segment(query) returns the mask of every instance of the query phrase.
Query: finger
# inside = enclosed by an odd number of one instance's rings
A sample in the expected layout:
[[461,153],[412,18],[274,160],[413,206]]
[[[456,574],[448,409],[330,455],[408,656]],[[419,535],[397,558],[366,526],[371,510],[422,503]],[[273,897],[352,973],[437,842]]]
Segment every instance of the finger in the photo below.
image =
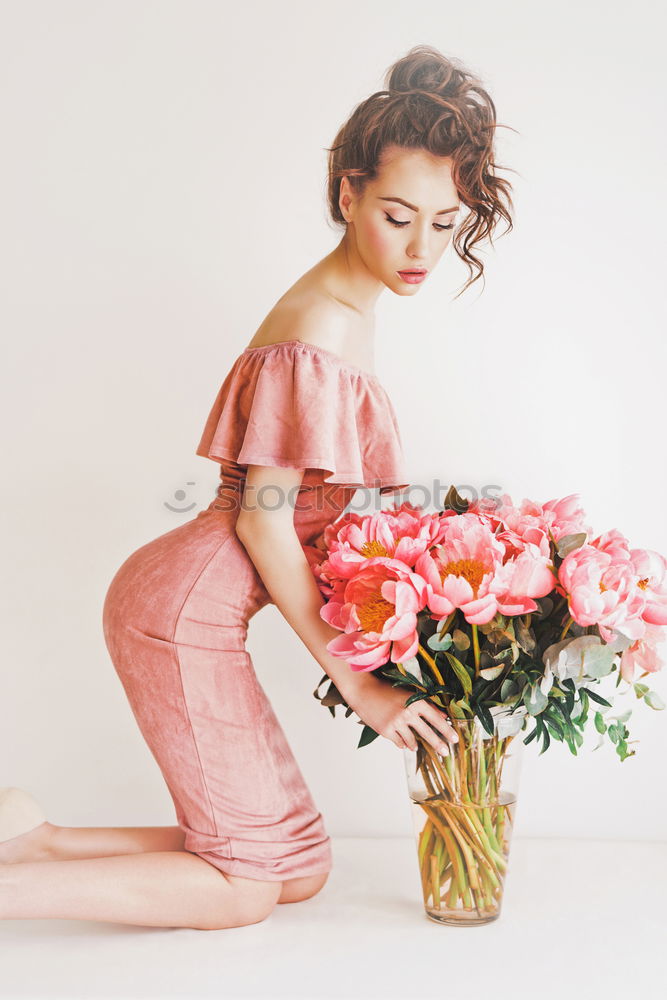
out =
[[443,737],[451,742],[458,742],[458,734],[445,714],[433,705],[423,701],[424,708],[421,713],[422,715],[437,731],[442,733]]
[[399,739],[402,743],[404,748],[416,751],[417,747],[417,742],[413,733],[407,724],[398,729],[398,726],[396,730]]
[[411,728],[415,729],[437,752],[444,756],[449,754],[449,746],[440,733],[432,728],[428,721],[420,717],[410,723]]

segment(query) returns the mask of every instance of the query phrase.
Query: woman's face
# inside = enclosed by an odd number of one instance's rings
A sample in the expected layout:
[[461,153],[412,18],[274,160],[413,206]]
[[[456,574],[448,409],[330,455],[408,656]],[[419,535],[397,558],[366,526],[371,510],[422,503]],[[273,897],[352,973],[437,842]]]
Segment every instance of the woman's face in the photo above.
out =
[[[346,176],[341,181],[340,206],[348,225],[345,240],[351,240],[362,263],[372,275],[397,294],[404,295],[414,294],[436,266],[452,237],[460,202],[451,174],[451,158],[432,155],[424,150],[389,146],[383,151],[376,179],[367,182],[362,195],[355,195]],[[426,276],[421,282],[400,273],[414,269],[425,269]]]

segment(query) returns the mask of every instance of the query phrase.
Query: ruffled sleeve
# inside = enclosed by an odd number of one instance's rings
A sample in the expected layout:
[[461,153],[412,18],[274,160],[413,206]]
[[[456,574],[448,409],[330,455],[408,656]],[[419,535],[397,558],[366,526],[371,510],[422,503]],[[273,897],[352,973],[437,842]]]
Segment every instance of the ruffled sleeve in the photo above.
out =
[[231,461],[240,466],[257,465],[324,470],[327,483],[366,486],[388,492],[408,487],[400,433],[391,401],[376,377],[340,362],[332,353],[300,341],[287,341],[257,349],[248,349],[239,356],[221,386],[208,417],[195,454],[219,461]]

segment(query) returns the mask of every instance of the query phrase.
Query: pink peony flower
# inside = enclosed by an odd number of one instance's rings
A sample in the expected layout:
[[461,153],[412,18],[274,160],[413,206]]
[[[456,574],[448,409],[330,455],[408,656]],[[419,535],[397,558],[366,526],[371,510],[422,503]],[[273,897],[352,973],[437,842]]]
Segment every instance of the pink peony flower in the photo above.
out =
[[603,638],[608,639],[610,629],[617,629],[629,638],[638,639],[644,634],[645,625],[640,616],[644,610],[646,602],[642,590],[637,586],[638,578],[622,535],[614,530],[571,552],[564,558],[558,572],[558,579],[568,600],[570,613],[574,621],[583,626],[598,625]]
[[557,543],[565,535],[586,533],[589,538],[592,534],[592,528],[585,520],[585,512],[580,503],[580,494],[574,493],[561,499],[549,501],[543,505],[543,514],[549,525],[552,536]]
[[354,671],[371,671],[391,660],[400,662],[414,655],[418,649],[417,614],[425,605],[425,589],[423,579],[398,560],[379,558],[370,560],[351,580],[340,582],[337,594],[321,608],[320,615],[325,621],[345,632],[327,643],[327,651],[347,660]]
[[496,537],[504,542],[509,556],[516,555],[527,542],[536,545],[544,556],[549,556],[551,541],[557,542],[565,535],[585,532],[590,535],[591,529],[584,522],[584,510],[578,505],[579,495],[574,494],[559,500],[553,500],[543,505],[524,498],[518,506],[513,504],[508,493],[499,498],[486,498],[472,503],[468,512],[478,513],[496,531]]
[[665,651],[658,648],[667,640],[667,634],[665,629],[656,625],[647,625],[645,635],[634,642],[621,653],[621,675],[629,684],[633,681],[635,669],[640,671],[655,672],[662,669],[665,658]]
[[646,604],[642,616],[643,620],[652,625],[667,625],[667,560],[659,553],[653,550],[631,549],[630,556],[635,572],[638,577],[637,585],[644,595]]

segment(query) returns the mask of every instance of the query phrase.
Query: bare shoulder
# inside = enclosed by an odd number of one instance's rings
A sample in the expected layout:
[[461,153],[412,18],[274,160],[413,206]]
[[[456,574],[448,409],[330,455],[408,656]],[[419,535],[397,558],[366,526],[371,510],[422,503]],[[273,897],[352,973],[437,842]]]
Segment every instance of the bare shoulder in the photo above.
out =
[[335,300],[318,292],[306,291],[283,298],[272,308],[256,332],[248,347],[259,347],[287,340],[297,339],[334,351],[344,346],[349,335],[352,320]]

